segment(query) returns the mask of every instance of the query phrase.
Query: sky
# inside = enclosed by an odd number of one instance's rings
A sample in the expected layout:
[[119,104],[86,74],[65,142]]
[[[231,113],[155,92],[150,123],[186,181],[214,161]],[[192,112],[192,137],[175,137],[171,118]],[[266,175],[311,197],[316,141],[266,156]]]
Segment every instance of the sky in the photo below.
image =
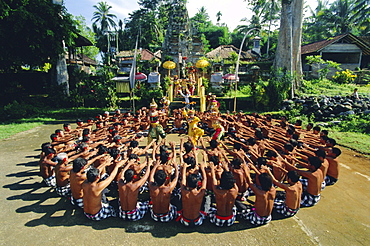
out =
[[[220,10],[222,15],[220,22],[224,23],[228,26],[230,31],[234,30],[238,25],[249,24],[246,22],[239,21],[244,18],[250,19],[253,13],[248,9],[248,5],[247,1],[243,0],[187,0],[187,6],[189,17],[193,17],[203,5],[204,6],[213,24],[216,24],[216,15]],[[137,0],[64,0],[64,4],[70,14],[77,16],[81,15],[85,17],[87,26],[91,26],[91,19],[95,10],[94,5],[101,1],[106,1],[111,7],[111,13],[116,15],[118,19],[123,19],[128,18],[128,14],[133,12],[135,10],[139,9],[139,5],[137,4]],[[317,0],[305,0],[306,4],[310,6],[313,10],[317,5]]]

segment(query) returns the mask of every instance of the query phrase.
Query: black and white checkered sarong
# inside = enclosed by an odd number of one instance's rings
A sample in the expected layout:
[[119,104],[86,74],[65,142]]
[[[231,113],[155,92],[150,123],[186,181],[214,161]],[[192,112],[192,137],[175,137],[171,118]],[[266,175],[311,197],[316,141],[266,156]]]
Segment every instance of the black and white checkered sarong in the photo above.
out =
[[253,207],[252,211],[248,212],[249,213],[244,214],[244,219],[248,220],[251,224],[261,226],[259,225],[264,225],[270,222],[272,218],[272,216],[271,215],[267,216],[260,216],[256,213],[254,208]]
[[213,207],[210,207],[208,214],[209,218],[211,223],[215,224],[215,225],[220,227],[225,226],[230,226],[234,224],[236,217],[236,207],[234,206],[232,210],[232,215],[227,217],[225,217],[217,215],[217,209]]
[[312,195],[310,194],[306,191],[305,190],[302,194],[301,205],[301,207],[308,207],[316,205],[319,201],[320,199],[320,194],[318,195]]
[[58,186],[55,189],[55,190],[58,195],[64,197],[69,197],[71,194],[71,190],[69,182],[66,186],[60,186],[62,187]]
[[109,217],[116,217],[116,213],[113,207],[106,203],[102,203],[102,207],[98,213],[94,215],[88,213],[84,213],[86,217],[92,220],[98,221],[104,219],[108,218]]
[[177,209],[174,205],[170,204],[170,210],[165,214],[155,214],[152,209],[152,206],[150,206],[150,210],[152,219],[159,222],[168,222],[176,218],[177,214]]
[[71,204],[74,205],[79,206],[77,207],[83,208],[84,206],[83,202],[83,198],[77,199],[73,198],[72,194],[71,196]]
[[123,211],[120,205],[120,203],[118,204],[119,206],[119,211],[118,216],[123,219],[126,220],[135,221],[139,220],[143,218],[148,209],[148,201],[144,202],[137,202],[137,205],[135,209],[131,211]]
[[275,211],[285,216],[286,217],[291,217],[295,215],[299,210],[299,208],[297,209],[292,209],[290,208],[286,205],[284,200],[275,200],[274,204],[274,208],[277,210]]
[[55,175],[52,176],[47,178],[43,180],[47,186],[52,187],[56,187],[56,180]]

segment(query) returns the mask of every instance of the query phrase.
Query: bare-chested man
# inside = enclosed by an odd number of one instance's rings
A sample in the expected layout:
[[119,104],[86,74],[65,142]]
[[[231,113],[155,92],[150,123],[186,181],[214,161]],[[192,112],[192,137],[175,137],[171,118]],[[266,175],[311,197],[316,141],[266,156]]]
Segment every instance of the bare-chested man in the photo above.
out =
[[44,155],[42,159],[41,158],[39,162],[40,170],[40,175],[42,176],[43,180],[47,186],[51,187],[55,187],[56,186],[56,182],[54,168],[57,164],[58,163],[51,160],[55,157],[56,153],[55,149],[51,148],[45,148],[44,151]]
[[337,182],[339,175],[339,162],[338,158],[341,154],[341,150],[339,148],[333,147],[333,148],[328,150],[328,153],[326,159],[329,163],[329,168],[328,168],[326,177],[323,178],[325,178],[325,182],[327,186],[333,185]]
[[114,162],[114,168],[111,173],[109,177],[104,180],[100,181],[100,173],[98,169],[94,167],[90,168],[87,173],[87,178],[82,185],[83,191],[83,195],[84,213],[87,218],[98,221],[110,217],[116,217],[116,212],[112,206],[107,203],[102,203],[102,197],[103,191],[115,178],[119,168],[127,161],[123,160],[119,162]]
[[299,180],[300,176],[296,171],[289,171],[287,174],[287,180],[288,184],[285,184],[276,180],[269,169],[265,167],[263,167],[272,178],[273,184],[285,190],[285,200],[283,200],[276,198],[274,204],[276,211],[286,217],[291,217],[295,215],[298,211],[300,207],[301,198],[302,192],[302,185]]
[[199,175],[192,173],[187,175],[186,168],[187,170],[187,165],[182,161],[182,175],[181,190],[182,202],[183,210],[179,211],[179,215],[178,219],[183,225],[188,226],[200,226],[205,218],[206,214],[204,211],[201,211],[201,207],[205,193],[206,189],[207,177],[205,171],[204,162],[200,162],[200,167],[203,179],[202,181]]
[[309,157],[308,160],[309,164],[308,171],[304,171],[300,170],[294,166],[287,164],[287,168],[297,171],[301,175],[307,179],[300,179],[303,186],[303,190],[301,202],[301,207],[308,207],[316,205],[320,199],[320,194],[323,180],[324,180],[323,174],[320,168],[322,164],[321,160],[317,157]]
[[265,173],[261,173],[258,177],[259,182],[261,187],[256,186],[252,181],[250,177],[250,173],[249,168],[245,165],[242,166],[246,174],[249,185],[252,190],[255,194],[256,199],[255,202],[254,207],[251,211],[244,214],[244,218],[252,224],[257,226],[266,224],[270,222],[272,218],[271,215],[274,203],[274,200],[276,196],[276,190],[272,184],[272,179],[269,174]]
[[147,161],[146,172],[142,177],[138,179],[136,174],[134,170],[129,168],[133,165],[129,162],[121,172],[121,176],[118,182],[119,200],[119,217],[125,220],[135,221],[139,220],[143,218],[148,209],[148,201],[144,202],[138,202],[138,196],[140,188],[144,185],[149,176],[150,171],[149,169],[151,162]]
[[150,174],[149,180],[150,198],[151,196],[152,206],[150,207],[151,215],[152,219],[156,221],[163,222],[168,222],[176,218],[177,210],[175,206],[170,203],[171,194],[175,187],[177,183],[178,177],[178,168],[173,161],[175,172],[175,175],[172,181],[168,182],[165,181],[170,180],[170,176],[168,176],[164,170],[157,170],[159,166],[159,162],[157,162]]
[[80,158],[76,158],[73,162],[73,167],[70,174],[70,178],[71,198],[71,203],[81,208],[83,208],[83,195],[82,184],[86,179],[86,173],[85,173],[87,162],[84,158],[78,157]]
[[55,167],[56,181],[56,188],[55,190],[58,195],[64,197],[69,197],[71,193],[70,185],[69,181],[70,173],[73,167],[72,165],[68,165],[68,158],[66,153],[60,153],[57,155],[57,159],[58,163]]
[[218,226],[230,226],[234,224],[236,217],[236,212],[235,201],[238,194],[238,189],[232,172],[226,171],[222,173],[220,181],[220,185],[217,185],[217,181],[215,171],[215,167],[213,163],[214,162],[210,162],[211,174],[212,174],[213,190],[215,195],[216,201],[216,208],[212,207],[210,208],[209,213],[210,222]]

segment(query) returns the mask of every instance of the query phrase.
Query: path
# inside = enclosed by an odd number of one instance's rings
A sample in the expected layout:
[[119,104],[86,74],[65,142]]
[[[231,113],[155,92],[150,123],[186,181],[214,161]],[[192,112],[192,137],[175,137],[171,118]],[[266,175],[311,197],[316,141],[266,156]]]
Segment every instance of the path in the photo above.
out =
[[274,220],[268,225],[254,229],[247,222],[243,221],[228,228],[217,228],[208,222],[199,228],[192,229],[186,228],[175,222],[165,224],[155,223],[146,216],[142,221],[131,223],[114,218],[99,222],[92,222],[85,218],[81,210],[76,210],[67,200],[57,197],[54,192],[41,184],[41,179],[38,175],[37,157],[41,143],[48,141],[50,135],[55,129],[60,128],[62,123],[54,125],[44,125],[16,135],[6,140],[0,140],[1,189],[0,196],[0,214],[2,221],[0,225],[0,245],[99,245],[103,243],[107,245],[193,245],[197,244],[212,245],[370,245],[370,196],[368,191],[370,182],[370,160],[352,151],[344,149],[341,158],[342,165],[340,179],[336,185],[327,188],[323,191],[321,200],[315,207],[301,209],[296,217],[287,219]]

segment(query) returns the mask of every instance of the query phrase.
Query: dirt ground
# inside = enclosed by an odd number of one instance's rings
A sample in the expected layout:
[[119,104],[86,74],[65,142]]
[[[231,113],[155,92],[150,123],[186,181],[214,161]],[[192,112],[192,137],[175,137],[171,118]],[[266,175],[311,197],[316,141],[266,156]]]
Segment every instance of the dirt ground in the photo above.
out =
[[[273,220],[270,224],[260,227],[253,227],[245,221],[241,221],[228,228],[218,228],[206,221],[201,227],[193,229],[186,228],[175,222],[164,224],[152,222],[148,215],[142,220],[138,222],[126,222],[116,218],[111,218],[98,222],[88,220],[80,209],[75,209],[66,199],[57,197],[53,190],[46,187],[41,183],[42,179],[38,175],[37,159],[41,143],[48,141],[50,135],[55,129],[60,128],[63,122],[56,122],[55,124],[45,125],[18,134],[8,139],[0,141],[0,156],[1,174],[0,185],[2,189],[0,195],[0,215],[2,220],[0,226],[0,245],[109,245],[193,245],[197,244],[212,245],[370,245],[370,196],[368,191],[370,182],[370,160],[355,152],[342,148],[340,179],[336,185],[326,188],[322,193],[321,201],[314,207],[301,209],[294,218],[282,219],[273,214]],[[171,135],[169,140],[175,140],[177,135]]]

